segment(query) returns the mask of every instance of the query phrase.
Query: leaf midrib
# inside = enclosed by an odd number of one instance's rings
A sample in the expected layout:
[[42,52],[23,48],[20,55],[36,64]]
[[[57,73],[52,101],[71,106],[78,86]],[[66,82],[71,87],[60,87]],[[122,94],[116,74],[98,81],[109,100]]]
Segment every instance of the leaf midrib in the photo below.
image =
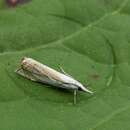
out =
[[85,26],[79,30],[61,39],[56,40],[55,42],[53,41],[54,42],[50,42],[47,44],[42,45],[35,47],[26,49],[18,51],[9,51],[2,53],[0,53],[0,56],[7,55],[16,54],[26,52],[30,51],[28,52],[30,52],[34,51],[40,48],[45,48],[49,46],[53,43],[54,44],[61,44],[64,40],[68,40],[78,35],[83,31],[85,31],[89,29],[90,28],[91,28],[96,25],[103,20],[108,17],[112,15],[115,15],[119,13],[126,5],[128,1],[129,0],[124,0],[118,9],[117,9],[110,13],[107,13],[101,17],[97,20],[91,23],[86,26]]

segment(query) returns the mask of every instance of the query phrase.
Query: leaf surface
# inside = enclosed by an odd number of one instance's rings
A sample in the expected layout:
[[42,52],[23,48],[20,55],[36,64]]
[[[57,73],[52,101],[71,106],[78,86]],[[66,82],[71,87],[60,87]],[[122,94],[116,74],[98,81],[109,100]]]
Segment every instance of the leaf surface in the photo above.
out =
[[[130,118],[130,79],[129,81],[130,73],[130,9],[130,0],[48,0],[32,0],[31,2],[12,8],[8,8],[0,1],[0,130],[7,130],[55,130],[113,130],[119,129],[123,130],[129,130],[130,128],[129,122]],[[95,92],[93,96],[86,93],[78,92],[78,98],[77,105],[73,105],[73,93],[55,88],[49,87],[46,85],[35,83],[17,75],[14,71],[19,65],[20,59],[24,57],[24,56],[31,57],[55,69],[60,71],[59,67],[61,66],[65,71],[84,84],[90,84],[91,90]]]

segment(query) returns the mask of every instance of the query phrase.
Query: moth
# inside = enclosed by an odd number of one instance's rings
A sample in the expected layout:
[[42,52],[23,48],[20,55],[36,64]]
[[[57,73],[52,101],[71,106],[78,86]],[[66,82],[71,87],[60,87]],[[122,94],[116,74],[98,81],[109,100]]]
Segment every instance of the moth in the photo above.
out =
[[61,68],[62,72],[62,73],[51,68],[46,65],[43,64],[31,58],[25,57],[21,60],[20,67],[20,68],[16,70],[16,73],[26,78],[35,82],[42,82],[40,83],[51,85],[57,87],[66,89],[71,90],[74,92],[74,104],[76,104],[77,91],[79,90],[90,93],[90,94],[94,93],[88,89],[84,86],[78,81],[73,78],[73,77],[68,74]]

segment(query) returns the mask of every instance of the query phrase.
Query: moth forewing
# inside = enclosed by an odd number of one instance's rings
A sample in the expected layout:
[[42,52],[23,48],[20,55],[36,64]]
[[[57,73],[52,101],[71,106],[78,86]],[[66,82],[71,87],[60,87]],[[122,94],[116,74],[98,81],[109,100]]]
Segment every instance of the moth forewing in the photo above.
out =
[[42,64],[31,58],[24,57],[21,62],[21,68],[16,70],[16,74],[17,73],[20,75],[33,81],[44,83],[58,87],[66,89],[73,90],[74,92],[74,103],[76,103],[76,95],[78,89],[79,91],[79,89],[85,92],[92,93],[92,92],[83,86],[80,82],[76,80],[72,77],[67,74],[63,71],[65,73],[61,73],[43,64]]

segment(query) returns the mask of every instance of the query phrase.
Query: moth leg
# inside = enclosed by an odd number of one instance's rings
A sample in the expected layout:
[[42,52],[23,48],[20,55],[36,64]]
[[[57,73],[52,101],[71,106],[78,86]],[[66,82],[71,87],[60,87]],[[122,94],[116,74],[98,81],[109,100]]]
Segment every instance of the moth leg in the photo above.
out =
[[68,72],[67,74],[61,66],[60,68],[61,72],[66,75],[70,77],[73,77],[68,74]]
[[20,75],[24,77],[33,81],[38,81],[33,77],[35,76],[31,75],[31,73],[21,68],[20,68],[15,71],[15,72]]
[[62,67],[60,65],[60,69],[62,73],[66,74],[66,73]]
[[76,104],[77,100],[77,90],[75,88],[74,93],[74,106]]

